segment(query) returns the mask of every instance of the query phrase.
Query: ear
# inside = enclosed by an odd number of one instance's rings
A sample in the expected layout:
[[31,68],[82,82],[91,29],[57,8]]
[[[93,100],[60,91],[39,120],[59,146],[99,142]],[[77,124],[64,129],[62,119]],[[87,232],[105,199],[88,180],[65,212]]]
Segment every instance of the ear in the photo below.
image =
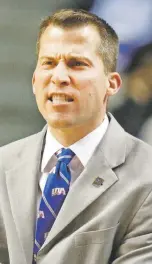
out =
[[107,96],[111,96],[116,94],[119,90],[121,86],[122,82],[121,78],[119,74],[120,73],[114,72],[110,73],[109,74],[109,78],[108,76],[109,83],[109,87],[107,89],[107,93],[106,91]]
[[32,81],[33,92],[35,95],[35,85],[34,87],[35,83],[35,71],[33,74]]

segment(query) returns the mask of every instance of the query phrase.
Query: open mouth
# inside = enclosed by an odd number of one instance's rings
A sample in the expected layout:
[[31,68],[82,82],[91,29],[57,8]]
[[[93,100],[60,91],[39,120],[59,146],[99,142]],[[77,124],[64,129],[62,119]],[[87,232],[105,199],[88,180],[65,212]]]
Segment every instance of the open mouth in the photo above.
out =
[[68,95],[61,95],[53,94],[55,95],[51,95],[49,99],[53,104],[62,104],[72,102],[75,100],[70,96]]

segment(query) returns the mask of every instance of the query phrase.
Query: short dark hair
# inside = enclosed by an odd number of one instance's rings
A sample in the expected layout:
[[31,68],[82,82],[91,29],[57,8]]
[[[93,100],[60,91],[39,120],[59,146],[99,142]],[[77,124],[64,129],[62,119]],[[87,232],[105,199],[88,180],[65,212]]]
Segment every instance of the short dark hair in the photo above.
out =
[[99,54],[101,55],[105,69],[105,72],[111,72],[116,70],[118,51],[119,46],[118,43],[118,37],[116,33],[112,27],[104,20],[100,18],[94,14],[88,12],[80,9],[62,9],[58,11],[57,11],[43,20],[41,24],[37,41],[37,53],[39,53],[41,36],[42,36],[47,27],[51,25],[53,26],[57,26],[64,29],[68,29],[82,27],[87,25],[91,25],[94,26],[99,34],[101,40],[101,44],[99,48]]

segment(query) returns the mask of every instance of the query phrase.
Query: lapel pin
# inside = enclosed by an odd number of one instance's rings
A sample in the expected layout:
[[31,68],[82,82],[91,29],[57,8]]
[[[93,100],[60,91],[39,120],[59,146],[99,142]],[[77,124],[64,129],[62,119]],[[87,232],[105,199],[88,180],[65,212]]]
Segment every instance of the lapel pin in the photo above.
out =
[[95,187],[99,187],[103,184],[104,180],[102,178],[98,177],[97,177],[93,183],[93,184]]

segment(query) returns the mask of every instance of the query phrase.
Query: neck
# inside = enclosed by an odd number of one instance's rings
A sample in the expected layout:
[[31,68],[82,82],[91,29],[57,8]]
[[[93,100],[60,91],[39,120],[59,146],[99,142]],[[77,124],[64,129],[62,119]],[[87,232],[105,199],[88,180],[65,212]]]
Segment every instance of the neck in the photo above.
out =
[[49,127],[49,129],[51,133],[56,139],[57,141],[65,147],[67,147],[73,144],[78,141],[82,138],[86,136],[86,135],[90,133],[95,129],[102,123],[104,118],[102,118],[99,123],[93,124],[88,125],[90,126],[85,126],[84,124],[80,126],[78,126],[67,128],[57,128]]

